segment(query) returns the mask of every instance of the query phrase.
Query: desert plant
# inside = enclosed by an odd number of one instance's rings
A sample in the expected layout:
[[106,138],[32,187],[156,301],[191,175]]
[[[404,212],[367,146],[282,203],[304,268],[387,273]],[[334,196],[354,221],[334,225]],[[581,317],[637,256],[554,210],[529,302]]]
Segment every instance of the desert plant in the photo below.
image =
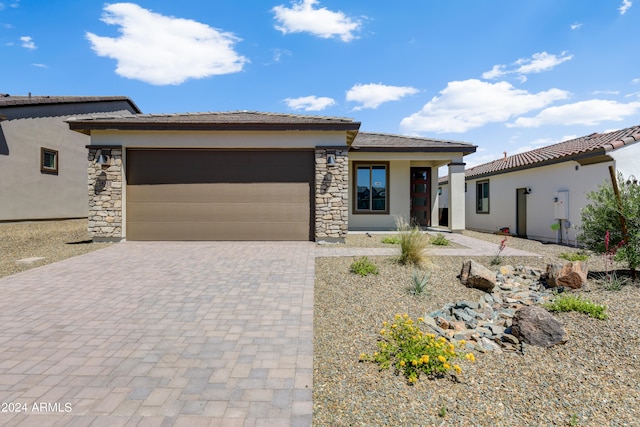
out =
[[555,312],[567,312],[576,311],[597,319],[604,320],[608,317],[606,313],[606,306],[596,304],[587,299],[584,299],[579,296],[568,294],[559,294],[553,301],[543,305],[547,310]]
[[[632,180],[625,181],[622,174],[618,174],[619,193],[620,197],[616,197],[612,183],[603,183],[597,190],[588,193],[587,197],[591,202],[581,210],[581,225],[578,241],[594,252],[602,254],[610,254],[614,247],[613,259],[627,263],[634,279],[636,270],[640,265],[640,185]],[[603,238],[608,232],[608,238]]]
[[563,252],[558,255],[558,257],[567,261],[573,262],[578,261],[585,261],[589,258],[589,254],[579,251],[577,252]]
[[[378,351],[370,355],[363,352],[360,356],[360,361],[366,361],[378,363],[380,370],[389,369],[392,364],[397,373],[401,373],[406,377],[409,384],[414,384],[417,380],[421,373],[432,376],[449,372],[461,373],[460,365],[452,364],[452,361],[463,357],[471,361],[475,360],[473,353],[468,353],[464,356],[456,350],[456,346],[443,337],[436,338],[434,334],[423,332],[418,324],[425,322],[423,318],[418,318],[416,324],[407,314],[401,315],[397,314],[391,324],[384,322],[383,327],[380,331],[381,338],[378,342]],[[465,340],[460,340],[458,344],[459,348],[465,348]]]
[[394,236],[389,236],[385,237],[382,239],[382,243],[389,244],[400,244],[400,237],[396,235],[392,235]]
[[419,276],[417,271],[414,271],[412,275],[412,285],[410,291],[412,294],[417,295],[423,294],[427,289],[429,282],[430,278],[430,274],[427,272],[422,275],[422,277]]
[[427,257],[425,252],[429,244],[428,239],[424,233],[420,230],[419,226],[411,226],[402,218],[398,218],[396,221],[400,243],[401,254],[399,260],[401,264],[421,265],[426,261]]
[[378,274],[378,269],[376,265],[365,256],[353,262],[350,267],[350,271],[363,277],[367,276],[369,274]]
[[601,284],[605,290],[610,291],[617,291],[621,290],[623,286],[629,284],[629,279],[625,277],[618,276],[616,272],[612,271],[613,272],[606,272],[600,276],[596,281]]
[[445,418],[447,414],[447,408],[446,404],[443,403],[440,408],[439,411],[438,415],[442,418]]
[[502,259],[501,255],[505,248],[506,248],[507,238],[508,237],[504,237],[501,242],[498,248],[497,252],[490,262],[491,265],[498,265],[502,263]]
[[442,233],[437,233],[436,236],[432,237],[431,240],[431,244],[439,246],[447,246],[451,243],[450,242]]

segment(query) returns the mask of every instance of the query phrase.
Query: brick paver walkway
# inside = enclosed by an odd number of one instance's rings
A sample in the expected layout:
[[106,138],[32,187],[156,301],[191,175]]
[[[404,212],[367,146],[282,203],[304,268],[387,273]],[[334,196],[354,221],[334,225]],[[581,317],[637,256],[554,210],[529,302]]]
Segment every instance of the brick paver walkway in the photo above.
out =
[[126,242],[95,252],[0,279],[0,425],[149,426],[183,425],[258,426],[310,426],[312,417],[314,243],[308,242],[194,242],[190,243]]

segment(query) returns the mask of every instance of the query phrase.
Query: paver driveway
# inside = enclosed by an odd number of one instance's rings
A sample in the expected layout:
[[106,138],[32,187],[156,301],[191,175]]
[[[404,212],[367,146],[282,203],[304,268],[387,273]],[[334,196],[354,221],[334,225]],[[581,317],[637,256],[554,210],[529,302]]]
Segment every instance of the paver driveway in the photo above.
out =
[[103,425],[108,426],[185,425],[264,426],[312,424],[312,384],[314,244],[310,242],[125,242],[102,250],[0,279],[0,425]]

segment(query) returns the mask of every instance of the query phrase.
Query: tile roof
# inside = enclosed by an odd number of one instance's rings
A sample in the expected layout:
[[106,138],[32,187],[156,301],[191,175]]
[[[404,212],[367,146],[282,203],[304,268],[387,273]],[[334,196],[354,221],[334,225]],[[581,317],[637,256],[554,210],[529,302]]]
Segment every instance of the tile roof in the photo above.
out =
[[0,108],[7,108],[19,106],[28,106],[50,104],[88,103],[95,102],[124,101],[128,102],[133,108],[135,111],[140,112],[140,110],[134,102],[130,98],[123,96],[30,96],[14,96],[7,94],[0,94]]
[[461,152],[468,154],[475,152],[477,147],[472,144],[457,141],[439,140],[433,139],[389,134],[377,133],[359,132],[351,146],[352,150],[367,152],[376,151],[393,151],[424,152]]
[[640,141],[640,125],[603,134],[597,133],[562,142],[506,157],[470,168],[465,171],[466,178],[500,174],[515,170],[525,169],[559,162],[585,158],[591,156],[605,155],[609,151]]

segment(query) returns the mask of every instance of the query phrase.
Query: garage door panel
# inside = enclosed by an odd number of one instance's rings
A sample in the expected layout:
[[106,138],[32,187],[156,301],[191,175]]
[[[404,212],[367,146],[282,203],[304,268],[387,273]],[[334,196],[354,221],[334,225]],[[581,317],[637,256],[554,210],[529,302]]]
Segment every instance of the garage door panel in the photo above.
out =
[[312,212],[313,205],[315,156],[313,151],[281,151],[179,150],[153,150],[127,149],[126,238],[132,240],[311,240],[314,223]]
[[127,236],[132,235],[131,240],[231,240],[249,241],[258,240],[278,240],[282,241],[293,240],[306,240],[299,237],[303,235],[308,235],[309,226],[308,222],[296,223],[255,223],[211,222],[202,223],[194,222],[188,223],[184,222],[170,223],[163,222],[159,223],[149,222],[127,222]]
[[309,206],[304,203],[133,203],[128,205],[128,211],[129,221],[135,221],[137,217],[144,221],[155,222],[173,222],[188,221],[205,222],[220,219],[232,219],[238,222],[260,222],[261,220],[269,222],[287,222],[304,221],[309,222]]
[[264,203],[276,200],[283,203],[293,203],[303,201],[308,201],[310,188],[309,183],[253,183],[245,184],[223,183],[215,184],[175,184],[153,185],[131,185],[127,187],[127,194],[128,200],[133,200],[137,203],[160,203],[169,201],[173,203],[226,203],[245,202]]

